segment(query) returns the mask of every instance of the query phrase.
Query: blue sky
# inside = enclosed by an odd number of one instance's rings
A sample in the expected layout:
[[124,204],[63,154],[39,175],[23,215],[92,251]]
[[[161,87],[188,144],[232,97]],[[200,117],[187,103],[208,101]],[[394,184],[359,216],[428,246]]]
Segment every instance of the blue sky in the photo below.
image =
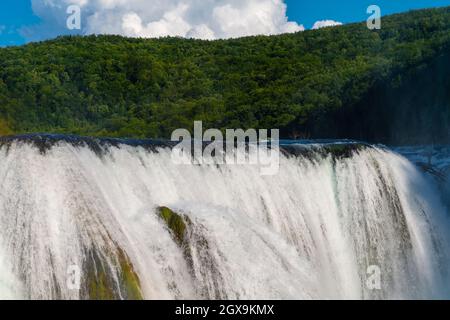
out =
[[33,15],[31,8],[31,4],[29,0],[0,0],[0,45],[20,44],[25,41],[18,31],[21,26],[38,23],[39,19]]
[[[367,18],[366,10],[369,5],[376,4],[380,6],[383,15],[406,11],[413,9],[443,6],[450,6],[450,0],[347,0],[343,1],[331,0],[285,0],[288,8],[287,15],[290,21],[294,21],[308,29],[318,20],[333,20],[345,23],[362,21]],[[31,0],[0,0],[0,46],[19,45],[34,40],[40,40],[50,38],[60,34],[65,34],[69,33],[62,25],[61,20],[54,19],[56,9],[43,4],[45,0],[35,0],[35,6],[32,10]],[[87,27],[91,33],[102,33],[104,29],[108,33],[122,33],[113,24],[110,29],[94,28],[92,24]],[[139,17],[138,22],[145,26],[151,15],[147,13],[141,14],[142,6],[141,4],[134,17]],[[102,8],[97,5],[85,9],[91,14],[98,13],[102,14]],[[146,5],[151,7],[151,1],[147,0]],[[54,0],[62,3],[68,0]],[[237,3],[233,0],[229,0],[230,3]],[[243,2],[256,0],[240,0]],[[260,29],[256,29],[254,33],[258,33]],[[244,10],[243,15],[249,15]],[[148,17],[146,21],[141,17]],[[97,0],[89,0],[93,3]],[[175,3],[179,0],[171,0]],[[224,3],[228,0],[220,0]],[[136,30],[136,36],[140,35]],[[234,36],[235,32],[229,35]],[[228,36],[223,34],[218,36]],[[114,12],[110,13],[114,16]]]
[[379,6],[382,11],[382,15],[385,15],[423,8],[435,7],[450,6],[450,0],[339,0],[287,0],[288,10],[288,15],[289,19],[297,21],[305,25],[306,28],[310,28],[315,21],[329,19],[346,23],[362,21],[367,20],[366,10],[370,5],[375,4]]

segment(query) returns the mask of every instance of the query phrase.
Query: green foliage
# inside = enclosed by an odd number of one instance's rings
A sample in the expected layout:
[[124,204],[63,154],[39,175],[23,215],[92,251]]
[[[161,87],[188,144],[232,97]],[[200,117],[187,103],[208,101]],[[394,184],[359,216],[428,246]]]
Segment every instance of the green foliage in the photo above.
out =
[[[450,48],[450,8],[417,11],[383,18],[382,30],[372,32],[362,23],[285,35],[248,37],[239,39],[208,41],[174,38],[148,39],[134,39],[115,36],[61,37],[50,41],[0,49],[0,118],[4,119],[0,125],[17,133],[34,132],[68,133],[101,136],[149,138],[169,138],[175,128],[192,128],[194,120],[203,120],[205,128],[281,128],[283,137],[314,137],[324,135],[347,135],[341,123],[336,123],[336,111],[351,110],[367,98],[370,90],[380,84],[401,88],[407,82],[409,69],[425,68]],[[358,112],[349,115],[357,119]]]
[[11,135],[13,133],[11,129],[9,127],[7,123],[4,119],[0,119],[0,136],[4,136]]

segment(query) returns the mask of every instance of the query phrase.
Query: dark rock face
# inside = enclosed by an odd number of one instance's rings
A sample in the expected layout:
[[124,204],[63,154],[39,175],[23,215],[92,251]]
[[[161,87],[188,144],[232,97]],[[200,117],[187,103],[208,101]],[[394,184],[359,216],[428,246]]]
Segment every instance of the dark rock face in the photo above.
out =
[[[165,140],[143,139],[94,138],[96,137],[86,137],[71,135],[45,134],[30,134],[26,135],[21,135],[0,137],[0,147],[10,148],[13,143],[20,143],[29,144],[37,148],[41,154],[45,154],[49,150],[61,143],[66,143],[76,147],[87,147],[100,157],[105,155],[111,147],[115,147],[119,148],[124,145],[143,148],[148,151],[157,153],[159,149],[170,148],[174,148],[179,142]],[[352,141],[335,143],[318,141],[318,144],[281,144],[280,149],[283,154],[287,156],[302,156],[310,158],[319,155],[323,156],[329,154],[337,158],[346,158],[351,157],[353,153],[366,148],[371,147],[371,145],[361,142]],[[203,149],[209,145],[209,142],[203,142]]]
[[64,142],[76,147],[87,147],[100,156],[104,155],[110,147],[119,147],[120,145],[137,146],[142,147],[148,150],[157,152],[156,148],[172,147],[177,144],[174,142],[163,140],[150,140],[128,139],[104,138],[85,137],[72,135],[43,134],[32,134],[12,136],[0,137],[0,146],[10,147],[12,143],[27,143],[36,147],[43,154],[59,143]]
[[356,142],[350,142],[348,143],[332,143],[320,145],[290,145],[282,146],[281,150],[286,156],[303,157],[310,159],[317,157],[325,157],[330,154],[334,159],[350,158],[357,152],[363,150],[367,148],[371,148],[372,146],[368,144]]

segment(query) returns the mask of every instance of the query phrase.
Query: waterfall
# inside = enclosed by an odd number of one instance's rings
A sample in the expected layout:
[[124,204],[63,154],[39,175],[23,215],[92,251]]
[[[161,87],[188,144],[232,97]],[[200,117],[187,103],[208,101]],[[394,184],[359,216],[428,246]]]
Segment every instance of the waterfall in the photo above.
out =
[[[255,166],[175,165],[172,160],[169,146],[130,142],[67,138],[19,137],[2,140],[0,150],[0,298],[45,299],[136,299],[396,299],[449,297],[447,215],[434,183],[405,158],[384,148],[369,146],[338,156],[317,146],[290,146],[281,154],[279,174],[264,177]],[[372,288],[368,285],[373,265],[380,271],[380,288]],[[72,268],[79,271],[79,287],[69,286]]]

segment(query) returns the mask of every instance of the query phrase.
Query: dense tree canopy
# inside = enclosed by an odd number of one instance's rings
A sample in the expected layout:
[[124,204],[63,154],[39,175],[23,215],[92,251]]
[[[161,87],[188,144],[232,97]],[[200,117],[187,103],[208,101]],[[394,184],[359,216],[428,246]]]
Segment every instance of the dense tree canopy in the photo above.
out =
[[228,40],[206,41],[179,38],[135,39],[111,36],[62,37],[50,41],[0,49],[0,134],[31,132],[51,132],[106,136],[167,138],[175,128],[192,128],[194,120],[203,120],[204,127],[225,128],[280,128],[284,137],[345,137],[387,142],[414,142],[409,132],[407,139],[394,132],[393,127],[399,125],[399,120],[409,122],[408,128],[421,135],[432,127],[435,131],[426,139],[446,140],[450,121],[450,8],[417,11],[384,17],[381,30],[371,31],[362,23],[276,36],[259,36]]

